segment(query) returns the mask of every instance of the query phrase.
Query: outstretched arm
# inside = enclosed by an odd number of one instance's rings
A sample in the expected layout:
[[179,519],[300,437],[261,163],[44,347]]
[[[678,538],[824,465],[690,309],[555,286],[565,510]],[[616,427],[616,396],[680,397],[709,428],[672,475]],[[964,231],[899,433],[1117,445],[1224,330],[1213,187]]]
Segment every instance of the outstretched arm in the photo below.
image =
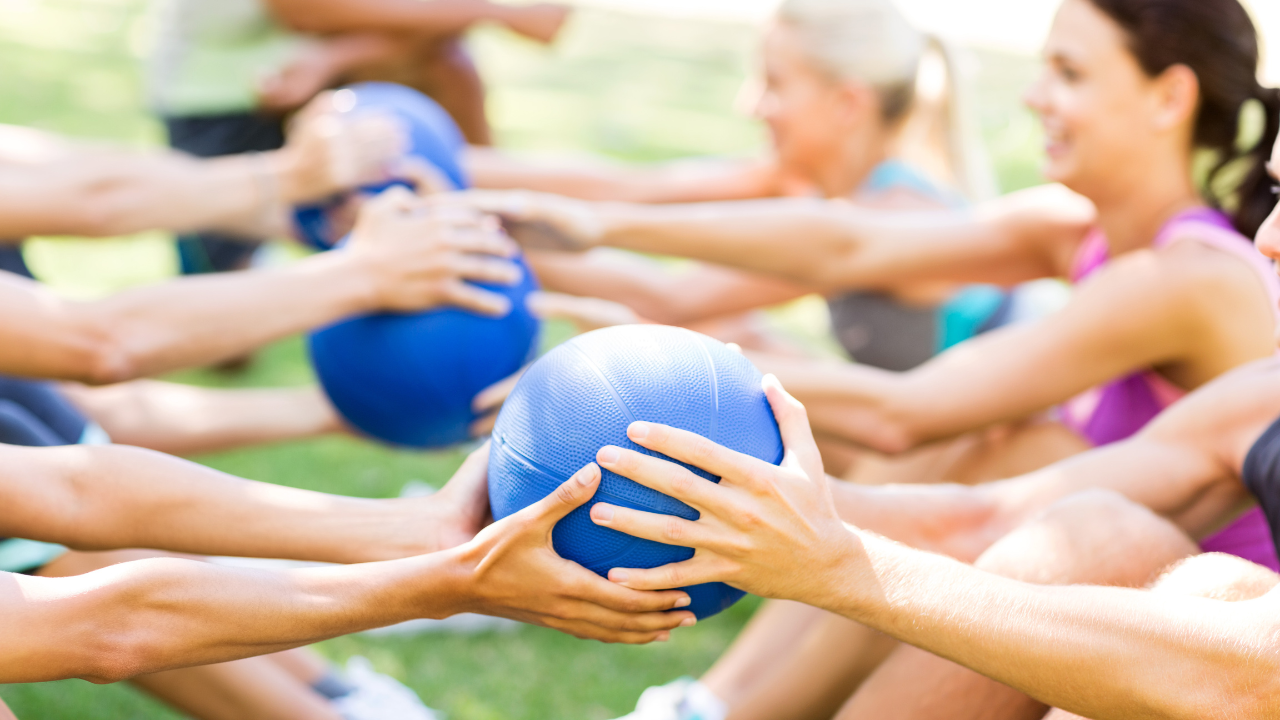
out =
[[554,40],[569,11],[565,6],[542,3],[530,5],[508,5],[481,0],[305,0],[267,0],[267,4],[278,19],[298,31],[317,34],[329,34],[368,31],[435,36],[456,35],[481,22],[501,23],[518,33],[543,42]]
[[345,248],[311,257],[286,267],[188,278],[130,290],[94,302],[75,302],[61,299],[38,284],[16,276],[0,277],[0,304],[9,310],[0,326],[0,370],[9,374],[84,381],[93,384],[110,383],[223,360],[279,338],[357,314],[378,311],[413,311],[451,304],[498,316],[508,311],[507,299],[464,282],[468,279],[502,283],[515,282],[520,270],[501,257],[515,253],[512,243],[482,218],[428,212],[406,191],[396,187],[366,206],[350,243]]
[[462,160],[475,187],[496,190],[521,189],[551,193],[592,201],[616,201],[640,203],[680,203],[737,200],[777,196],[784,193],[783,183],[775,162],[754,160],[694,160],[651,165],[630,166],[593,161],[556,160],[538,158],[528,159],[489,147],[469,147]]
[[1046,409],[1100,384],[1151,367],[1170,368],[1182,385],[1192,389],[1242,364],[1271,355],[1271,319],[1261,285],[1244,262],[1193,242],[1161,251],[1139,251],[1120,258],[1078,288],[1067,308],[1038,322],[1007,327],[964,343],[909,372],[895,373],[841,363],[753,357],[764,370],[774,372],[808,407],[816,430],[886,452],[900,452],[928,440],[947,437]]
[[475,191],[440,201],[467,203],[499,214],[510,220],[513,233],[563,249],[580,249],[600,245],[693,258],[776,276],[823,290],[895,288],[905,282],[935,280],[1009,283],[1066,273],[1070,255],[1094,217],[1090,203],[1056,186],[1015,193],[969,213],[943,211],[906,213],[862,208],[840,201],[809,199],[773,199],[657,206],[616,203],[589,203],[556,196],[526,192]]
[[632,589],[720,581],[762,595],[796,600],[836,612],[1006,683],[1048,704],[1092,718],[1199,718],[1216,715],[1264,719],[1280,713],[1280,644],[1276,644],[1280,591],[1239,604],[1113,588],[1036,586],[991,575],[946,558],[913,550],[843,523],[837,515],[802,406],[773,383],[765,384],[776,414],[787,452],[780,468],[728,451],[690,433],[647,423],[635,423],[629,437],[650,450],[697,465],[722,478],[717,486],[671,463],[620,448],[604,448],[599,456],[603,466],[686,501],[702,514],[695,523],[597,503],[591,511],[596,523],[641,537],[695,547],[693,560],[652,570],[614,570],[609,578]]
[[[25,128],[0,127],[0,237],[12,241],[33,235],[113,236],[153,229],[175,230],[218,229],[254,237],[276,237],[288,233],[284,210],[289,204],[322,198],[340,190],[385,179],[403,143],[402,134],[390,119],[379,116],[351,116],[329,111],[330,96],[322,96],[304,111],[284,150],[203,160],[173,152],[131,152],[72,145],[47,137],[35,137]],[[34,140],[41,152],[23,152]]]
[[282,558],[309,561],[352,563],[394,559],[440,550],[468,541],[482,526],[488,509],[485,488],[487,459],[475,452],[443,490],[426,498],[375,500],[330,495],[246,480],[156,452],[126,446],[106,445],[39,448],[0,446],[0,502],[12,510],[0,518],[0,536],[16,536],[62,544],[86,551],[140,547],[192,554]]
[[663,324],[682,325],[784,302],[806,294],[807,288],[771,277],[712,265],[700,265],[690,269],[670,270],[638,257],[612,257],[591,253],[581,255],[557,252],[530,252],[527,257],[543,285],[550,290],[572,295],[605,299],[625,305],[646,319]]
[[[601,475],[593,463],[573,476],[547,498],[485,529],[469,542],[454,549],[412,558],[346,567],[274,572],[236,570],[183,560],[160,559],[130,562],[72,578],[37,578],[0,574],[0,626],[5,632],[5,646],[0,652],[0,682],[31,682],[73,677],[108,682],[162,670],[265,654],[343,634],[415,618],[443,617],[460,612],[481,612],[548,626],[578,636],[613,642],[642,643],[667,638],[673,628],[694,624],[689,611],[669,611],[689,604],[689,597],[681,591],[641,592],[620,587],[555,554],[550,536],[555,523],[594,495]],[[483,473],[487,452],[473,462]]]

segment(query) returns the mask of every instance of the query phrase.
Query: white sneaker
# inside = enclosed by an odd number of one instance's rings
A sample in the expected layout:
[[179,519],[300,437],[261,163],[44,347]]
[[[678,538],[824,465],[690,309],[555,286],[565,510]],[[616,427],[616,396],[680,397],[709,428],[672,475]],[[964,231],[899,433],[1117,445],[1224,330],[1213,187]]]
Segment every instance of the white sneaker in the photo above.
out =
[[724,720],[728,712],[728,706],[717,697],[701,682],[692,678],[684,677],[662,686],[654,686],[646,689],[639,698],[635,711],[616,720]]
[[345,669],[345,678],[354,689],[348,694],[332,701],[334,708],[347,720],[443,720],[443,716],[426,706],[413,691],[393,678],[374,671],[369,660],[359,655],[349,659]]

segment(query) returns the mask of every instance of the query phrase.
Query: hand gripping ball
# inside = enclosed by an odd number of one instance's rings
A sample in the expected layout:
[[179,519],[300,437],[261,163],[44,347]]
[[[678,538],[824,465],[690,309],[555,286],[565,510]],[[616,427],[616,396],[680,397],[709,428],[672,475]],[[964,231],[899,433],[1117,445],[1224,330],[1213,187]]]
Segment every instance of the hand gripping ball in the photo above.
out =
[[[348,112],[375,111],[388,113],[401,121],[407,133],[409,142],[407,154],[426,162],[456,189],[465,189],[470,185],[460,162],[460,155],[466,146],[465,138],[450,115],[435,101],[418,91],[405,86],[386,82],[369,82],[347,86],[338,91],[351,108],[342,108]],[[294,234],[304,243],[321,250],[333,247],[339,239],[339,231],[335,228],[331,213],[345,202],[350,193],[341,194],[317,203],[298,205],[294,211]],[[393,180],[386,183],[360,188],[359,192],[376,194],[393,185],[408,185],[404,180]]]
[[[781,461],[783,450],[778,428],[761,386],[762,377],[750,362],[718,341],[682,328],[633,324],[599,330],[572,339],[538,360],[524,375],[501,410],[492,438],[489,481],[490,499],[495,518],[503,518],[547,496],[566,479],[593,459],[600,447],[612,444],[664,458],[631,442],[625,434],[629,423],[638,420],[657,422],[697,433],[729,448],[775,464]],[[620,506],[696,519],[699,513],[684,503],[605,470],[595,497],[559,522],[552,533],[556,552],[603,576],[613,567],[648,568],[689,559],[694,550],[653,542],[593,524],[588,509],[599,500]],[[693,600],[690,608],[700,619],[721,612],[742,597],[742,592],[719,582],[684,588]],[[697,468],[684,465],[713,483],[720,479]]]
[[492,318],[452,307],[411,314],[376,314],[343,321],[310,334],[309,346],[314,368],[328,397],[345,420],[361,432],[391,444],[423,448],[442,447],[469,439],[468,427],[476,418],[471,406],[475,394],[519,370],[536,356],[540,324],[525,305],[526,296],[538,286],[532,274],[522,261],[523,278],[515,286],[477,285],[509,297],[512,309],[506,317]]

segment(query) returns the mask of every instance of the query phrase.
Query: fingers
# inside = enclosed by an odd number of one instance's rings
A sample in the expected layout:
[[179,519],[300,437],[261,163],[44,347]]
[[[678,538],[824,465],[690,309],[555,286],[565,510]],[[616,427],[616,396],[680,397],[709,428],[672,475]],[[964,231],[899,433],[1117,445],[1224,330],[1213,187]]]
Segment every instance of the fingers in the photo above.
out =
[[488,283],[509,286],[518,283],[524,274],[520,267],[508,261],[482,255],[456,254],[449,261],[449,269],[458,277],[477,282]]
[[815,479],[825,476],[820,452],[818,448],[803,404],[787,393],[773,373],[763,377],[762,386],[774,413],[779,429],[785,452],[783,464],[787,465],[792,462],[809,477]]
[[592,498],[598,486],[601,476],[599,467],[594,463],[589,463],[562,484],[547,497],[525,510],[538,517],[540,521],[546,525],[549,532],[552,525]]
[[672,515],[651,513],[597,502],[591,509],[590,515],[593,522],[597,525],[617,530],[633,536],[671,545],[700,548],[708,545],[711,538],[705,528],[697,523]]
[[653,489],[681,500],[699,510],[718,504],[715,484],[672,462],[614,446],[605,446],[598,451],[596,459],[600,466]]
[[495,317],[504,317],[511,311],[511,301],[503,295],[489,291],[459,280],[452,280],[440,283],[440,294],[441,304],[451,305],[485,315]]
[[712,582],[723,582],[729,575],[729,568],[723,560],[708,556],[696,555],[692,559],[651,569],[617,568],[610,571],[608,579],[612,582],[632,590],[655,590],[674,587],[683,587]]
[[[564,586],[561,592],[563,596],[620,614],[639,614],[671,611],[686,607],[690,604],[690,598],[685,591],[661,588],[659,592],[632,589],[607,580],[571,561],[561,560],[564,566],[558,573],[559,582]],[[675,627],[673,625],[659,625],[647,628]]]
[[[464,462],[437,495],[455,494],[465,499],[475,499],[477,503],[487,504],[487,493],[482,490],[487,487],[490,443],[486,442],[469,454]],[[471,507],[478,515],[485,511],[480,507]]]
[[639,445],[692,465],[722,478],[722,482],[729,484],[749,485],[768,482],[777,468],[768,463],[728,449],[694,433],[660,424],[644,422],[633,422],[628,428],[628,437]]
[[474,397],[472,405],[473,411],[477,413],[482,413],[500,406],[510,394],[524,373],[525,367],[521,370],[483,390]]
[[[473,224],[464,229],[447,229],[440,233],[442,240],[451,247],[462,252],[497,256],[507,258],[515,257],[519,253],[518,246],[500,230],[487,228]],[[519,279],[518,274],[512,282]]]
[[436,167],[418,157],[407,155],[394,162],[391,169],[391,175],[398,178],[402,178],[409,181],[420,196],[426,196],[448,192],[454,189],[452,182]]
[[527,306],[533,314],[543,319],[566,319],[572,321],[582,331],[588,331],[605,327],[630,324],[637,324],[641,321],[638,315],[626,305],[598,298],[573,296],[557,293],[539,291],[530,294],[526,301]]

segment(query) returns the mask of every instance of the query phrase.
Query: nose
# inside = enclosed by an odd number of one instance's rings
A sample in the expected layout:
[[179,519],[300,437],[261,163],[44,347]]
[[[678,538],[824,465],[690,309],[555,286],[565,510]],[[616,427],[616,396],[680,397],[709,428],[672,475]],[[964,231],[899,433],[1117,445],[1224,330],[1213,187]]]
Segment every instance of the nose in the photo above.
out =
[[1038,114],[1043,114],[1047,106],[1047,92],[1048,72],[1046,68],[1037,78],[1024,92],[1022,98],[1024,104],[1030,109]]
[[1277,206],[1261,226],[1255,238],[1255,245],[1262,254],[1274,260],[1280,260],[1280,206]]

